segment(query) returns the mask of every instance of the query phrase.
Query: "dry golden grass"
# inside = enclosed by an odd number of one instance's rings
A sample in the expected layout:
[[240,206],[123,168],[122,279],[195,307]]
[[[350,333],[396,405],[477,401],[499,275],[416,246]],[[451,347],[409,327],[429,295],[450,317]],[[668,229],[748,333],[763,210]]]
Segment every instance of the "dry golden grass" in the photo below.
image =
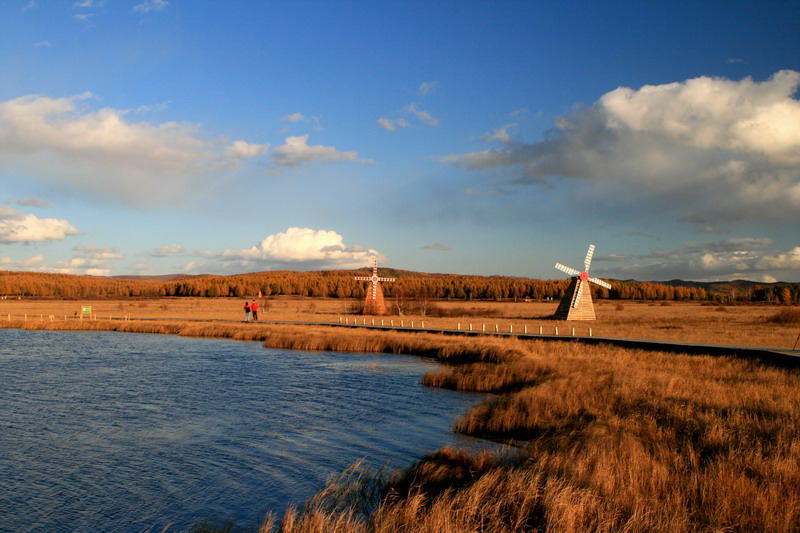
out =
[[[800,374],[797,370],[775,369],[736,359],[677,355],[562,343],[530,342],[516,363],[527,361],[533,384],[488,400],[458,421],[457,431],[515,442],[518,448],[512,453],[470,455],[445,448],[384,481],[377,510],[367,513],[336,498],[345,491],[338,479],[300,510],[293,509],[280,524],[280,532],[335,531],[351,532],[528,531],[584,532],[589,531],[762,531],[789,532],[800,530]],[[505,387],[506,376],[492,371],[480,382]],[[272,531],[278,521],[275,517],[260,531]],[[491,365],[477,363],[471,371],[477,374]],[[372,502],[377,496],[364,493],[365,500]]]
[[[409,325],[413,320],[417,328],[423,320],[426,328],[445,329],[480,329],[521,332],[527,327],[529,333],[538,333],[540,328],[546,334],[571,335],[574,327],[576,336],[590,333],[596,337],[657,339],[792,348],[800,332],[798,320],[773,319],[779,314],[793,319],[796,309],[762,305],[722,306],[671,302],[667,305],[652,303],[609,301],[602,300],[595,304],[598,320],[590,322],[573,322],[555,321],[547,319],[554,311],[558,302],[437,302],[437,306],[455,315],[446,317],[408,316],[365,317],[350,314],[359,302],[351,299],[344,300],[320,298],[278,297],[260,300],[259,319],[270,321],[338,323],[340,319],[369,324],[373,321]],[[243,319],[243,300],[228,298],[162,298],[153,300],[105,300],[85,301],[41,300],[0,300],[0,322],[27,314],[29,320],[49,320],[52,314],[55,321],[81,314],[81,304],[92,305],[93,316],[102,319],[110,317],[239,321]]]

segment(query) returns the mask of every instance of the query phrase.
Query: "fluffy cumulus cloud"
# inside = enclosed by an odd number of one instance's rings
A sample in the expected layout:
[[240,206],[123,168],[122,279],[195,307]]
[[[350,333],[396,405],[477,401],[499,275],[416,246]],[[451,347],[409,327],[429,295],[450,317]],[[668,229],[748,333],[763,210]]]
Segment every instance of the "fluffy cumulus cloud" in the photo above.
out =
[[276,165],[284,167],[293,167],[309,163],[322,162],[345,161],[351,161],[361,163],[371,163],[372,161],[368,159],[359,159],[357,152],[345,152],[337,150],[335,147],[319,145],[309,145],[308,142],[309,135],[286,137],[284,144],[275,148],[271,154],[271,158]]
[[369,265],[371,261],[386,259],[376,250],[363,248],[359,246],[347,246],[342,236],[334,231],[292,227],[285,231],[267,236],[257,244],[248,249],[235,251],[227,250],[217,259],[226,265],[226,270],[239,272],[261,270],[272,268],[286,268],[306,270],[321,269],[343,269],[358,268]]
[[766,81],[758,82],[748,78],[738,81],[708,77],[635,89],[621,87],[604,95],[594,105],[579,108],[555,121],[555,129],[539,142],[529,143],[512,140],[507,125],[483,138],[498,143],[496,147],[482,151],[444,157],[441,161],[475,170],[507,169],[513,172],[516,183],[541,183],[560,178],[581,179],[593,183],[593,194],[612,196],[620,191],[667,209],[678,209],[685,220],[703,224],[724,220],[792,219],[800,206],[800,111],[800,103],[794,96],[800,84],[800,71],[779,71]]
[[[679,249],[659,249],[645,255],[621,258],[596,257],[595,261],[601,263],[604,274],[617,279],[663,280],[678,279],[689,279],[699,281],[711,281],[741,279],[767,282],[785,279],[800,268],[800,246],[787,250],[775,250],[773,240],[766,238],[733,238],[717,241],[684,243]],[[606,264],[623,262],[625,265]]]
[[2,163],[32,177],[121,199],[134,204],[147,204],[156,201],[168,201],[187,191],[199,178],[229,167],[244,158],[262,155],[267,147],[239,141],[231,143],[223,152],[220,148],[224,143],[205,140],[199,136],[199,125],[171,122],[156,124],[126,120],[127,111],[110,108],[93,109],[88,102],[95,98],[89,92],[78,96],[59,98],[33,95],[0,102],[0,154]]
[[231,159],[239,160],[242,159],[259,157],[267,153],[269,146],[268,144],[257,144],[249,143],[241,140],[237,140],[230,144],[225,151],[225,156]]
[[39,218],[32,214],[26,214],[12,208],[0,206],[0,243],[6,244],[17,243],[27,243],[58,240],[63,240],[68,236],[77,234],[78,230],[67,221],[53,218]]

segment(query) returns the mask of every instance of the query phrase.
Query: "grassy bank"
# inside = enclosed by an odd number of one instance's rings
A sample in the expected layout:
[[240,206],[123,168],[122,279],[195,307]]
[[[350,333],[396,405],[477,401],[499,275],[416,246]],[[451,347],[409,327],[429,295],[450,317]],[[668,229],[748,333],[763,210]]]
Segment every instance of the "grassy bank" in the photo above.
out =
[[[553,334],[557,327],[561,335],[569,334],[574,326],[578,335],[586,335],[591,326],[593,336],[604,337],[658,339],[792,348],[800,332],[800,318],[796,307],[765,305],[724,306],[689,303],[599,301],[595,306],[598,319],[589,323],[557,321],[548,318],[555,310],[558,302],[441,301],[436,304],[447,316],[437,316],[413,314],[386,316],[385,320],[425,322],[426,327],[438,329],[454,329],[460,324],[462,329],[493,329],[520,331],[527,327],[529,331]],[[9,319],[22,319],[26,314],[29,320],[71,320],[82,312],[82,305],[92,305],[92,317],[173,320],[217,320],[238,321],[243,319],[243,300],[228,298],[160,298],[156,299],[140,299],[80,301],[70,300],[0,300],[0,324]],[[282,297],[261,300],[260,319],[277,321],[337,323],[340,318],[354,320],[353,310],[360,302],[350,299]]]
[[411,353],[438,357],[446,366],[423,377],[427,385],[494,393],[488,399],[455,422],[455,431],[513,444],[513,452],[469,455],[459,450],[443,449],[432,453],[404,472],[389,474],[364,471],[357,466],[338,477],[302,507],[289,509],[283,516],[267,515],[259,530],[288,532],[595,531],[799,531],[800,521],[800,372],[724,357],[689,356],[600,346],[495,338],[457,338],[438,335],[282,325],[172,321],[0,321],[0,325],[30,329],[93,329],[203,336],[260,341],[275,348]]
[[[354,532],[527,531],[765,531],[788,532],[800,530],[800,376],[796,370],[774,369],[739,360],[646,352],[560,343],[526,342],[518,359],[495,364],[479,362],[428,374],[425,382],[459,389],[502,391],[457,421],[456,431],[517,444],[516,452],[470,455],[447,448],[431,454],[406,471],[381,479],[380,490],[351,474],[334,481],[301,510],[291,510],[280,520],[271,515],[262,526],[261,532],[350,531]],[[365,502],[377,505],[373,512],[364,514]]]

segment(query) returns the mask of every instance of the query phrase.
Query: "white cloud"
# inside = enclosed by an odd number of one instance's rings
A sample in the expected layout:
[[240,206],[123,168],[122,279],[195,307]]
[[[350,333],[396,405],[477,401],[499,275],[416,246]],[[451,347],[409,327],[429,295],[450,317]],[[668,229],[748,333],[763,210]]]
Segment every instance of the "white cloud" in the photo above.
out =
[[413,115],[419,120],[425,124],[431,126],[439,126],[440,121],[427,111],[421,109],[418,103],[410,103],[404,107],[404,111]]
[[106,247],[84,246],[79,245],[72,248],[76,253],[70,261],[58,261],[53,266],[41,269],[51,272],[66,274],[71,274],[101,276],[106,276],[110,274],[111,270],[111,262],[124,259],[124,255],[120,253],[116,247]]
[[[222,142],[209,142],[198,137],[200,128],[197,124],[170,122],[156,124],[126,121],[126,111],[109,108],[93,110],[86,103],[94,98],[91,92],[61,99],[32,95],[0,102],[0,151],[3,155],[3,163],[25,172],[32,177],[113,197],[135,204],[172,201],[184,194],[201,178],[230,166],[230,161],[217,150]],[[228,154],[237,159],[259,153],[266,148],[237,140],[228,146]]]
[[13,208],[0,206],[0,243],[6,244],[15,243],[26,243],[59,240],[63,240],[68,236],[77,234],[78,230],[67,221],[53,218],[39,218],[32,214],[25,214]]
[[9,257],[4,257],[0,258],[0,267],[4,270],[30,270],[39,269],[45,258],[41,255],[37,255],[21,261],[16,261]]
[[255,144],[239,140],[230,144],[225,151],[225,156],[232,159],[240,159],[260,157],[268,151],[270,144]]
[[304,121],[306,117],[301,113],[294,113],[283,117],[281,120],[287,122],[300,122]]
[[352,161],[362,163],[371,163],[372,161],[368,159],[358,159],[358,152],[340,152],[335,147],[329,146],[317,145],[309,146],[307,143],[309,135],[286,137],[284,144],[275,148],[271,155],[275,165],[293,167],[308,163],[321,162],[346,161]]
[[[257,244],[248,249],[235,251],[227,250],[217,259],[223,264],[225,269],[239,272],[261,270],[273,268],[311,269],[347,269],[367,266],[374,260],[382,261],[386,258],[377,250],[345,245],[343,237],[335,231],[316,230],[308,228],[290,227],[286,231],[267,236]],[[197,265],[201,270],[204,265]]]
[[480,139],[488,142],[495,141],[499,141],[503,143],[511,143],[511,135],[509,134],[509,130],[516,128],[517,124],[516,123],[512,123],[503,126],[494,130],[493,132],[484,134]]
[[[659,280],[680,279],[702,281],[713,281],[743,279],[758,281],[784,279],[795,276],[800,267],[800,246],[787,251],[773,250],[773,239],[761,238],[732,238],[718,241],[685,243],[682,247],[674,250],[661,249],[653,251],[649,254],[624,259],[627,265],[615,266],[604,270],[603,274],[609,277],[620,279]],[[609,261],[608,257],[596,257],[597,261]],[[616,256],[615,262],[622,262],[622,258]]]
[[176,244],[170,245],[164,245],[157,248],[149,254],[153,257],[165,257],[171,255],[185,253],[185,249],[181,246]]
[[40,41],[34,44],[35,47],[51,47],[52,45],[50,41],[44,40],[46,41]]
[[438,243],[434,243],[423,246],[423,249],[441,251],[451,251],[451,248],[445,245]]
[[320,116],[308,116],[298,112],[281,117],[281,121],[293,123],[309,123],[314,131],[324,131],[320,124]]
[[439,86],[439,82],[434,80],[429,82],[422,82],[418,89],[418,94],[421,96],[426,96],[436,90]]
[[413,102],[404,106],[402,112],[392,113],[399,115],[404,115],[397,118],[382,117],[376,120],[377,125],[388,131],[395,131],[399,128],[409,128],[413,125],[404,117],[412,117],[418,121],[429,126],[438,126],[440,121],[429,112],[420,108],[420,104]]
[[402,128],[406,128],[410,127],[410,123],[403,118],[393,119],[383,117],[375,121],[378,125],[388,131],[395,131],[398,127]]
[[50,203],[42,199],[36,198],[23,198],[15,200],[17,205],[30,207],[49,208],[53,206]]
[[555,129],[541,142],[527,143],[512,140],[503,127],[485,140],[501,141],[502,147],[471,153],[443,157],[439,161],[476,170],[510,169],[516,183],[542,183],[555,178],[585,179],[594,185],[591,194],[598,204],[604,199],[614,199],[620,191],[661,208],[683,215],[685,220],[706,224],[710,221],[754,219],[787,219],[795,217],[800,204],[800,110],[800,102],[792,97],[800,84],[800,72],[780,71],[766,81],[756,82],[749,78],[738,81],[706,77],[638,89],[620,88],[605,94],[592,106],[579,108],[557,120]]
[[169,2],[165,0],[146,0],[140,4],[135,5],[133,8],[134,12],[148,13],[153,11],[158,12],[163,11],[169,4]]

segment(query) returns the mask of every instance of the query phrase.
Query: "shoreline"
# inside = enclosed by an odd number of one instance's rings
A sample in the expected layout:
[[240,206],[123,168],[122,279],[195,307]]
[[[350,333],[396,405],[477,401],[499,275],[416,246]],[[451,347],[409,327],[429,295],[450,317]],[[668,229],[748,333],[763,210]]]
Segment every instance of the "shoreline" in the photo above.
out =
[[[454,432],[499,443],[517,441],[522,445],[514,453],[474,455],[446,448],[425,455],[418,463],[384,480],[371,480],[367,474],[348,470],[332,485],[280,518],[269,512],[258,531],[273,532],[278,524],[285,533],[335,529],[345,532],[419,530],[436,523],[452,530],[475,530],[488,523],[507,525],[510,532],[522,524],[574,533],[590,530],[639,530],[664,531],[737,528],[792,532],[800,523],[800,451],[795,444],[800,439],[798,370],[757,364],[741,358],[678,354],[599,344],[584,344],[490,336],[464,337],[455,335],[288,324],[219,323],[172,320],[123,321],[101,320],[66,321],[32,320],[2,321],[0,327],[8,329],[109,331],[168,334],[261,342],[269,348],[407,354],[436,358],[443,369],[425,374],[424,385],[461,391],[489,393],[489,398],[455,420]],[[356,492],[371,513],[349,507],[351,502],[336,499]],[[372,492],[360,493],[366,482]]]

